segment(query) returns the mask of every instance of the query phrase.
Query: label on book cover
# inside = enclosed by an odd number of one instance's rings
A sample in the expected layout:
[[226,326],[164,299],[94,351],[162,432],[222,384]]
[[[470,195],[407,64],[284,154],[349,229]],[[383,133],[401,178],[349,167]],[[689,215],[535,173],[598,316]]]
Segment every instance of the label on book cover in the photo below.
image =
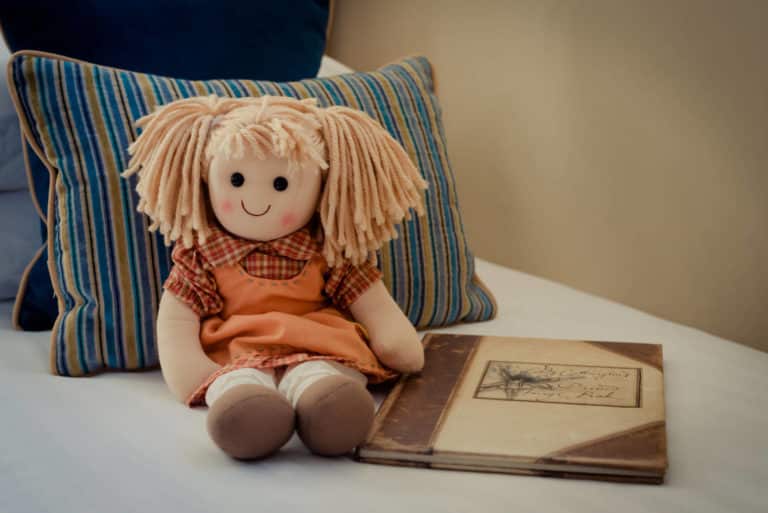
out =
[[517,401],[639,408],[640,404],[641,368],[636,368],[505,361],[492,360],[487,362],[480,381],[473,396],[478,399]]

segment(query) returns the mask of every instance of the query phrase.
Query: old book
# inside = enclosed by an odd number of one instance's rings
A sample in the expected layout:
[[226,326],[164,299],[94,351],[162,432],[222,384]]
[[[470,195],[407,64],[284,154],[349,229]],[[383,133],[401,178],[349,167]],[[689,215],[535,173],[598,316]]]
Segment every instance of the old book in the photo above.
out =
[[365,462],[438,468],[652,483],[662,483],[667,465],[662,355],[661,345],[649,344],[432,334],[425,336],[426,363],[422,374],[402,378],[383,402],[367,440],[358,449],[355,457]]

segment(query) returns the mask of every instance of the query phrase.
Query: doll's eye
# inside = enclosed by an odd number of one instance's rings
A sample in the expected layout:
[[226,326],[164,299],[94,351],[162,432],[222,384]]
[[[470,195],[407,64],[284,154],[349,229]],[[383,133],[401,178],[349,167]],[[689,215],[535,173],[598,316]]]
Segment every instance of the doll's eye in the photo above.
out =
[[234,187],[241,187],[244,183],[244,177],[241,173],[237,172],[236,172],[231,175],[230,179],[231,183]]
[[288,180],[284,177],[280,176],[276,178],[275,177],[273,184],[274,189],[278,191],[283,191],[287,189],[288,187]]

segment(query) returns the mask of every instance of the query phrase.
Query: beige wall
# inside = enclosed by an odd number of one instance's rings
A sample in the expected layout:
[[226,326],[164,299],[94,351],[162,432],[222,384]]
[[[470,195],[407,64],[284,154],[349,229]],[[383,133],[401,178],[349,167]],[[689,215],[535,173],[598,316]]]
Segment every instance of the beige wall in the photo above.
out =
[[565,283],[722,336],[768,350],[768,59],[768,1],[560,1],[544,0],[478,1],[338,0],[329,54],[358,69],[371,69],[405,55],[422,53],[434,62],[448,139],[468,234],[477,256]]

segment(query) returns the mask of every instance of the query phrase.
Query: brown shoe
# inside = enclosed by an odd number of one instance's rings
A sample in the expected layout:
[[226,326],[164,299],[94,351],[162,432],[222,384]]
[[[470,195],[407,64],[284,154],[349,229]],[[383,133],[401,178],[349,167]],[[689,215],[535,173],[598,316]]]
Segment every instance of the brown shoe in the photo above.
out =
[[314,383],[302,393],[296,406],[298,421],[297,431],[304,444],[314,453],[325,456],[334,456],[347,453],[364,440],[373,421],[375,404],[373,398],[362,384],[346,376],[335,375],[325,377]]
[[295,423],[295,414],[289,402],[276,391],[265,386],[253,384],[242,384],[229,389],[215,401],[207,416],[207,426],[209,434],[216,445],[233,458],[250,460],[263,458],[277,451],[291,438]]

